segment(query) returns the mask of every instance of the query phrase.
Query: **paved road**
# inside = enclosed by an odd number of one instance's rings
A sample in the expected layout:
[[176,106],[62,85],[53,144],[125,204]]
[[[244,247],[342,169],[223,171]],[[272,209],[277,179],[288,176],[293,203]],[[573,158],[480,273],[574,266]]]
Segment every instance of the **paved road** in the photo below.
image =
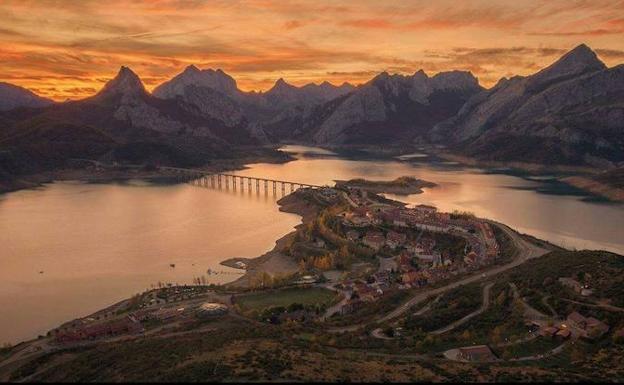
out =
[[525,240],[517,233],[507,226],[499,223],[493,223],[501,228],[513,241],[519,253],[519,255],[511,262],[501,266],[497,266],[492,268],[467,277],[435,289],[423,291],[416,294],[409,300],[388,314],[380,318],[377,322],[384,322],[396,318],[404,313],[413,306],[425,300],[431,295],[438,295],[455,288],[481,280],[483,276],[490,277],[499,274],[522,264],[531,259],[539,257],[545,254],[549,251],[533,244]]
[[[504,224],[492,221],[488,221],[493,225],[497,226],[507,234],[511,239],[518,251],[518,256],[512,261],[504,265],[493,267],[489,269],[450,283],[444,286],[433,289],[421,291],[417,293],[410,299],[389,313],[372,322],[381,323],[397,318],[414,306],[424,301],[431,295],[439,295],[460,286],[476,282],[502,273],[520,265],[532,259],[537,258],[549,252],[550,251],[525,240],[516,232]],[[367,324],[357,324],[348,326],[332,328],[328,329],[329,332],[339,333],[358,330]]]
[[319,287],[334,291],[342,295],[343,297],[339,302],[329,307],[321,318],[323,321],[328,319],[335,314],[340,312],[343,306],[344,306],[348,303],[349,299],[348,293],[346,291],[340,290],[334,287],[332,282],[327,284],[317,285]]
[[487,310],[490,304],[490,295],[491,289],[494,284],[493,282],[486,285],[483,290],[482,304],[481,304],[480,308],[473,312],[458,320],[453,322],[442,328],[433,331],[428,334],[439,335],[448,332],[463,324]]

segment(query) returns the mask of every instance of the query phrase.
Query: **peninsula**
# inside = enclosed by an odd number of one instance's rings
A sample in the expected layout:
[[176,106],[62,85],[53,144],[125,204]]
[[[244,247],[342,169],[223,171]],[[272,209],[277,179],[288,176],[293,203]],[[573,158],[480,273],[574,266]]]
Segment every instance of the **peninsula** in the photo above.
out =
[[387,193],[401,195],[419,194],[423,192],[422,188],[432,188],[438,185],[434,183],[409,176],[403,176],[390,181],[373,181],[359,178],[346,181],[340,180],[336,180],[336,187],[347,187],[359,189],[374,193]]

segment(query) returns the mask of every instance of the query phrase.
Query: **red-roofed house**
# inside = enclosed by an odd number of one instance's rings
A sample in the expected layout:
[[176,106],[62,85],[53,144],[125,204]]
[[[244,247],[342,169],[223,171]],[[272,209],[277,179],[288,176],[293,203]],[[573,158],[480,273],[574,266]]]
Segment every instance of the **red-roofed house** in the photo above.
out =
[[385,244],[386,240],[382,233],[378,232],[368,232],[363,239],[363,243],[368,246],[375,250],[379,250]]
[[407,237],[405,234],[396,232],[394,231],[390,231],[387,235],[386,240],[386,244],[393,249],[401,246],[406,243]]
[[458,358],[469,361],[492,361],[496,360],[496,357],[491,350],[487,345],[476,345],[478,346],[463,347],[458,349]]

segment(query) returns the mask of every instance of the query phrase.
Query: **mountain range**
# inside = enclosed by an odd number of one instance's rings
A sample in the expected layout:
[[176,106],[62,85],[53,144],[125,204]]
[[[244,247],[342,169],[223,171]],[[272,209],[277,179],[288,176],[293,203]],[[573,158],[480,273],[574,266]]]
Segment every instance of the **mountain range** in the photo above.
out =
[[94,96],[81,100],[55,103],[19,87],[0,82],[0,174],[33,172],[43,167],[55,167],[70,158],[93,158],[132,162],[153,162],[163,164],[198,165],[209,159],[224,156],[233,148],[283,142],[291,142],[327,146],[360,145],[411,145],[423,143],[443,144],[453,152],[483,160],[518,161],[533,163],[609,166],[624,161],[624,65],[607,68],[588,46],[580,45],[546,68],[532,75],[501,79],[494,87],[485,90],[470,72],[451,71],[429,76],[422,70],[406,76],[383,72],[358,87],[347,83],[337,86],[327,82],[296,87],[281,79],[267,92],[246,92],[239,89],[236,80],[221,70],[201,69],[191,65],[149,93],[133,70],[125,67]]
[[548,164],[586,164],[600,166],[624,161],[624,65],[607,68],[587,45],[580,45],[546,68],[530,76],[500,80],[494,87],[476,94],[451,118],[438,124],[431,132],[431,137],[439,142],[448,142],[459,152],[484,160],[521,161]]

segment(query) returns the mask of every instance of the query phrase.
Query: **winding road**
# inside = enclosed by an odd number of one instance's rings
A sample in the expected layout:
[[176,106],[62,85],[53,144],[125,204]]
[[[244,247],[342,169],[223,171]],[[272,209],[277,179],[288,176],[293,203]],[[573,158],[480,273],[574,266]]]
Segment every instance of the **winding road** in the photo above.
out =
[[[507,226],[498,222],[488,220],[490,224],[497,226],[508,235],[514,244],[519,255],[509,263],[491,268],[466,277],[437,288],[417,292],[414,296],[404,303],[399,306],[389,313],[373,321],[375,323],[381,323],[389,321],[402,315],[414,306],[424,301],[432,295],[439,295],[455,288],[482,280],[500,274],[520,265],[532,259],[540,257],[550,251],[527,241],[516,232]],[[328,331],[337,333],[350,331],[354,331],[366,325],[367,324],[358,324],[343,327],[331,328]]]

